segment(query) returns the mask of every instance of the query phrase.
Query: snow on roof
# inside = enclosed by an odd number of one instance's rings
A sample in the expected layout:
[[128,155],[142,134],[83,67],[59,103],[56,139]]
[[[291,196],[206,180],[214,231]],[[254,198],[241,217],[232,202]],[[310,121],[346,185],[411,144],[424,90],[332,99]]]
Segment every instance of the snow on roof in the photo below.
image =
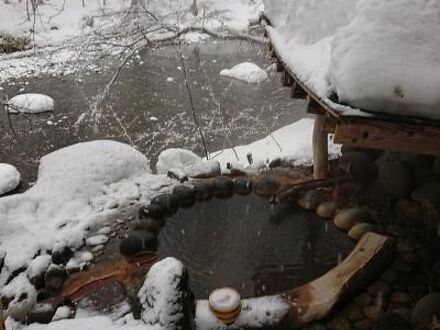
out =
[[413,115],[436,119],[440,119],[440,60],[437,55],[440,42],[440,2],[425,0],[420,1],[404,0],[376,1],[362,0],[264,0],[266,14],[274,25],[269,30],[272,41],[281,58],[303,82],[321,98],[330,102],[327,97],[336,92],[340,101],[365,110],[402,115]]

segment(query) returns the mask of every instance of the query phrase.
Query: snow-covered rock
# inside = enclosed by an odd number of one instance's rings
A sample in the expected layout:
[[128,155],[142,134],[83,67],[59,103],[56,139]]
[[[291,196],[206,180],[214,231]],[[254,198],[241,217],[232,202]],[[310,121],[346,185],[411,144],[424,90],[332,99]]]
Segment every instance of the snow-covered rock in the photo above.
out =
[[0,274],[0,292],[3,283],[13,271],[21,267],[26,267],[38,251],[52,250],[55,246],[68,246],[75,249],[81,246],[89,234],[88,229],[98,229],[116,217],[122,210],[135,211],[172,182],[164,176],[154,176],[150,174],[148,159],[138,151],[126,144],[107,140],[100,140],[90,142],[80,143],[58,150],[41,158],[37,183],[25,193],[0,198],[0,249],[6,251],[4,266]]
[[158,174],[167,174],[170,169],[177,169],[185,171],[185,169],[194,165],[201,162],[202,160],[200,157],[191,151],[185,149],[175,148],[171,148],[163,151],[159,154],[157,163],[156,164],[156,170]]
[[30,94],[22,94],[15,96],[8,101],[7,110],[11,113],[39,113],[44,112],[53,111],[54,107],[54,100],[50,97],[46,95],[29,93]]
[[192,304],[192,296],[188,286],[188,274],[182,263],[175,258],[169,257],[153,265],[147,274],[145,281],[138,294],[143,309],[141,317],[146,324],[162,330],[191,330],[193,321]]
[[213,177],[219,175],[221,175],[221,171],[220,164],[217,160],[208,160],[206,161],[200,162],[193,165],[186,169],[186,172],[189,177],[194,178],[206,178]]
[[37,293],[33,285],[29,281],[25,273],[21,273],[16,277],[6,286],[1,289],[1,294],[0,294],[2,301],[8,301],[8,304],[3,306],[4,310],[4,314],[5,318],[11,317],[17,320],[22,321],[25,319],[27,314],[32,308],[36,302]]
[[0,195],[7,193],[17,188],[20,183],[21,179],[21,176],[18,170],[13,166],[9,164],[4,163],[0,163]]
[[380,1],[360,0],[357,6],[357,16],[352,22],[337,33],[332,44],[330,79],[340,100],[353,106],[372,111],[385,112],[400,115],[414,115],[440,119],[440,59],[438,55],[440,42],[440,2],[429,0],[414,1],[410,0],[396,0]]
[[268,76],[265,70],[264,70],[257,65],[253,63],[248,62],[244,62],[234,66],[230,69],[223,69],[220,73],[220,75],[229,77],[250,83],[261,83],[267,80]]

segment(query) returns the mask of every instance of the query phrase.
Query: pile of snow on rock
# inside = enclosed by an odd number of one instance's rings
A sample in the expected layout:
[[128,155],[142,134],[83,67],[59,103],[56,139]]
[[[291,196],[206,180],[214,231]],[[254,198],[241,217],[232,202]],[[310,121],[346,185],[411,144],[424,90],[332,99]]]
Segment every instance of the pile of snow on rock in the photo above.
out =
[[7,110],[11,113],[39,113],[44,112],[53,111],[54,107],[54,100],[50,97],[43,94],[38,94],[30,93],[28,94],[22,94],[15,96],[9,100],[7,106]]
[[267,80],[268,76],[265,70],[261,69],[258,65],[249,62],[245,62],[236,65],[230,69],[223,69],[220,73],[220,75],[225,76],[239,80],[249,83],[255,84],[257,83],[261,83]]
[[14,190],[15,189],[19,186],[21,180],[21,176],[18,170],[13,166],[9,164],[4,163],[0,163],[0,195],[2,195],[9,192]]

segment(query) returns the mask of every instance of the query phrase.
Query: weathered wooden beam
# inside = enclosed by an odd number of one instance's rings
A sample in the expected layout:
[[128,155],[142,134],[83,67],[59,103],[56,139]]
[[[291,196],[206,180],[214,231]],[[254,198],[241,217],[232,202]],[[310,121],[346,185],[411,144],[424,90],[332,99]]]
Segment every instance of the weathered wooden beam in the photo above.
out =
[[301,287],[292,290],[287,293],[286,298],[291,306],[288,319],[285,324],[295,327],[301,327],[310,322],[326,317],[339,301],[344,300],[363,289],[378,277],[382,272],[393,260],[395,251],[394,246],[394,240],[386,236],[367,231],[361,238],[355,248],[347,258],[340,264],[321,277]]
[[311,114],[319,115],[323,115],[325,114],[325,110],[321,105],[321,104],[317,102],[314,98],[309,95],[308,95],[306,99],[307,103],[307,112]]
[[322,179],[327,177],[328,173],[328,135],[325,128],[325,116],[321,115],[317,115],[315,118],[315,122],[313,132],[313,140],[312,138],[313,146],[313,157],[314,159],[313,164],[313,174],[315,179]]
[[302,86],[295,81],[294,82],[292,85],[290,97],[296,99],[305,99],[308,95],[306,91],[301,87]]
[[335,143],[364,147],[406,152],[410,152],[440,156],[440,128],[423,125],[417,125],[375,120],[356,119],[341,122],[336,125],[335,138]]

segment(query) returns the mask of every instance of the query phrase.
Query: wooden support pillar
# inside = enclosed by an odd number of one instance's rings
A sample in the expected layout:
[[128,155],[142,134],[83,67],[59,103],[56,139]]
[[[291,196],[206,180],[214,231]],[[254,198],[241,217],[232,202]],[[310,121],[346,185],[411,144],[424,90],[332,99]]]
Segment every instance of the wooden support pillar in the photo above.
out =
[[325,128],[325,116],[321,115],[316,115],[313,132],[313,159],[314,157],[313,166],[314,179],[322,179],[327,177],[328,173],[328,136],[327,132]]

